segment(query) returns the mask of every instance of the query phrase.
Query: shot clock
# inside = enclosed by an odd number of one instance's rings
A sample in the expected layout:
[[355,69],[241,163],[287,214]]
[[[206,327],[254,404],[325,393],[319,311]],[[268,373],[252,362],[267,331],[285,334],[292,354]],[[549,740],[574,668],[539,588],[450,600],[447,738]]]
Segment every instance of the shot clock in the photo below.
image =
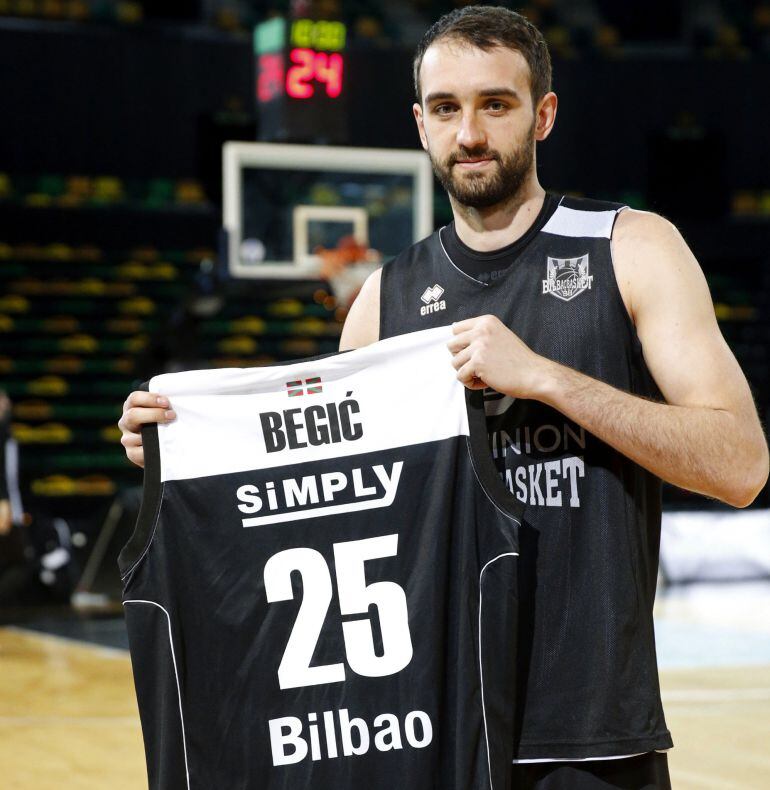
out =
[[347,122],[345,82],[346,68],[345,48],[347,33],[345,23],[329,20],[297,19],[288,20],[276,17],[257,26],[254,33],[254,48],[256,63],[256,94],[260,123],[260,139],[267,141],[345,143],[347,136]]

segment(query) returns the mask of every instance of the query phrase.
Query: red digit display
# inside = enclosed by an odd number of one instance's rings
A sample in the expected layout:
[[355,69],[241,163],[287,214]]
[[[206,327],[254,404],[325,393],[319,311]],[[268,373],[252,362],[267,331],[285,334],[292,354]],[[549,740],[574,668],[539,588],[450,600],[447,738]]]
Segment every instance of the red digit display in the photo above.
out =
[[315,55],[315,77],[318,82],[326,84],[326,91],[328,96],[332,98],[336,98],[340,95],[342,88],[343,56],[337,53],[328,54],[320,52]]
[[314,75],[314,51],[306,48],[295,48],[290,51],[290,60],[294,65],[288,69],[286,80],[286,91],[291,98],[304,99],[311,97],[314,92],[314,88],[310,83]]
[[327,95],[331,98],[336,98],[340,96],[342,89],[343,63],[343,56],[338,53],[317,52],[307,48],[296,48],[291,50],[289,54],[290,60],[293,64],[289,69],[286,76],[286,91],[289,96],[298,99],[305,99],[313,96],[315,89],[312,83],[313,80],[325,85]]
[[257,87],[257,95],[260,102],[267,102],[275,98],[281,94],[283,86],[283,61],[280,53],[271,53],[259,55],[259,63]]

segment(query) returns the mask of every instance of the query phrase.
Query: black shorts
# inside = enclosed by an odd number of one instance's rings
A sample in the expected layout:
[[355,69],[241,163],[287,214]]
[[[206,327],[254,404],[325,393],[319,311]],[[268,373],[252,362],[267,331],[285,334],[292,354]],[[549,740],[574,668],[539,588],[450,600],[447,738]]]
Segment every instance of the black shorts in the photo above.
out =
[[567,762],[526,763],[514,764],[511,787],[515,790],[615,790],[671,790],[666,753],[651,752],[629,758]]

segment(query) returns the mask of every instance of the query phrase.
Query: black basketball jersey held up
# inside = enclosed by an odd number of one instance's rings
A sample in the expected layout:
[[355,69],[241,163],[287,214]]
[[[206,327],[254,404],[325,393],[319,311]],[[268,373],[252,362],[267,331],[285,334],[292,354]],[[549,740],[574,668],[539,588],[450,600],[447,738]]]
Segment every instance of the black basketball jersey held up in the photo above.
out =
[[487,450],[483,400],[469,397],[456,378],[447,346],[452,331],[445,327],[385,341],[356,351],[274,367],[178,373],[154,377],[149,388],[168,394],[179,416],[175,422],[145,431],[145,492],[136,531],[120,558],[125,610],[151,788],[161,790],[504,790],[509,789],[514,720],[518,504],[501,483]]
[[[490,391],[485,395],[490,447],[497,469],[511,491],[525,505],[521,541],[516,759],[574,759],[632,754],[672,746],[660,702],[652,614],[658,563],[660,528],[660,480],[543,403],[505,397]],[[489,271],[497,256],[485,255],[483,281],[457,268],[445,249],[448,227],[413,246],[384,267],[381,284],[381,338],[486,314],[496,315],[535,352],[616,387],[641,396],[659,397],[616,283],[609,240],[621,205],[549,195],[535,223],[519,242],[499,254],[499,265]]]

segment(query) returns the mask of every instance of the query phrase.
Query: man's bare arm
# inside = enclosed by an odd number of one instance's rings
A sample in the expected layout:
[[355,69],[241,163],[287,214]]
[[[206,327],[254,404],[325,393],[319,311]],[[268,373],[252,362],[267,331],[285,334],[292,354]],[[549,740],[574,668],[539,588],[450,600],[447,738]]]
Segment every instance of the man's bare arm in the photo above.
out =
[[340,340],[339,350],[344,351],[368,345],[377,341],[379,336],[380,294],[381,269],[377,269],[367,278],[351,308],[344,324]]
[[535,398],[552,406],[619,451],[668,482],[738,506],[750,505],[768,477],[768,449],[746,379],[718,329],[706,281],[697,263],[674,226],[655,215],[629,211],[619,215],[613,240],[615,269],[623,298],[636,326],[648,366],[667,403],[656,403],[627,393],[536,354],[491,315],[455,324],[456,338],[450,345],[460,380],[475,388],[486,384],[515,397]]

